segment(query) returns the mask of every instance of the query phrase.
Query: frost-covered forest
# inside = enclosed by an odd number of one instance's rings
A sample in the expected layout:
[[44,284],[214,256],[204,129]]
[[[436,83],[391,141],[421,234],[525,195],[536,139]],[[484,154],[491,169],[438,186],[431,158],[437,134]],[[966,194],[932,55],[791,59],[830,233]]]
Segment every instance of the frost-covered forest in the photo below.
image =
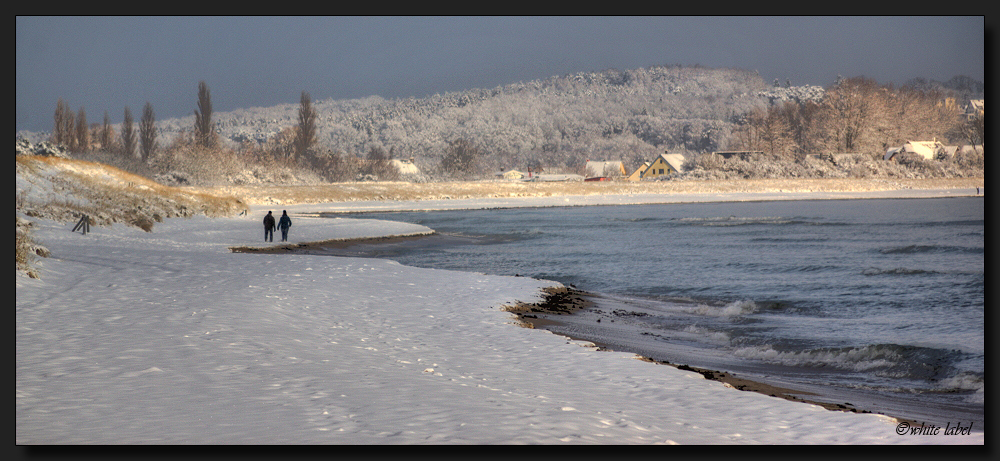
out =
[[[340,181],[362,178],[397,179],[399,175],[385,166],[389,159],[411,160],[421,170],[420,180],[491,177],[496,172],[511,169],[569,173],[581,172],[587,160],[622,160],[629,171],[665,152],[684,154],[693,168],[712,168],[713,160],[693,161],[716,150],[762,150],[771,160],[802,161],[806,155],[852,151],[877,160],[887,147],[914,138],[969,144],[958,114],[962,102],[983,97],[983,84],[960,76],[942,84],[916,79],[900,90],[861,78],[844,79],[828,89],[817,86],[793,86],[788,82],[766,82],[754,71],[693,66],[660,66],[636,69],[578,73],[484,89],[451,92],[423,98],[385,99],[377,96],[348,100],[318,100],[311,102],[316,114],[315,141],[307,152],[297,153],[292,145],[299,122],[300,103],[211,114],[219,144],[215,152],[199,152],[191,138],[196,115],[156,121],[156,150],[137,166],[132,156],[123,161],[120,147],[79,149],[81,156],[151,174],[184,176],[196,183],[210,180],[195,170],[211,167],[233,182],[304,180],[307,171],[319,180]],[[123,124],[115,124],[111,144],[120,144]],[[277,166],[287,170],[284,176],[263,178],[273,173]],[[856,100],[878,103],[855,108]],[[943,111],[941,101],[953,102]],[[227,89],[211,88],[217,94]]]

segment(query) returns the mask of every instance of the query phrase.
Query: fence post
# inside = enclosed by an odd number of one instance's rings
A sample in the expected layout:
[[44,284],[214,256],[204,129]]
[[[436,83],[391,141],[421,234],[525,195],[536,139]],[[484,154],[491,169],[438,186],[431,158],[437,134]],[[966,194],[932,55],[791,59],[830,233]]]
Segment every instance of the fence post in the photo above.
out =
[[89,215],[83,214],[71,232],[75,232],[79,229],[85,236],[89,232],[90,228],[89,219]]

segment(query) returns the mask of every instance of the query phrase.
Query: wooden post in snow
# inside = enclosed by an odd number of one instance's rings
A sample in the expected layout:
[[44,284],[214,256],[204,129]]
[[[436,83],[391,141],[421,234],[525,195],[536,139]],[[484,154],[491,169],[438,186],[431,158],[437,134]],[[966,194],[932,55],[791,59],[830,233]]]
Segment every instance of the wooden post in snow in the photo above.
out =
[[90,228],[89,216],[84,213],[73,229],[72,232],[79,230],[85,235],[89,232]]

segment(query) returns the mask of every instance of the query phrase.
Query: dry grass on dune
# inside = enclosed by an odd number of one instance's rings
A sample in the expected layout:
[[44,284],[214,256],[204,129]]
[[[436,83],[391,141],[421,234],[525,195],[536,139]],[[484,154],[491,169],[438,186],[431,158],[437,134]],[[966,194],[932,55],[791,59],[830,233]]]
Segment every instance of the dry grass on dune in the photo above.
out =
[[209,216],[230,216],[246,209],[246,204],[234,197],[170,187],[110,166],[86,161],[44,156],[20,156],[16,157],[16,193],[15,198],[16,220],[15,259],[17,272],[33,277],[39,277],[33,262],[36,257],[46,257],[49,251],[33,240],[32,233],[33,222],[29,218],[42,218],[70,224],[87,216],[91,225],[107,225],[113,223],[124,223],[150,232],[155,223],[167,218],[201,214]]
[[210,216],[223,216],[235,214],[247,207],[239,198],[163,185],[144,177],[102,164],[79,160],[37,156],[17,156],[16,163],[18,180],[16,202],[16,210],[30,216],[65,221],[76,220],[83,214],[90,216],[94,225],[121,221],[150,231],[153,223],[166,218],[202,214]]

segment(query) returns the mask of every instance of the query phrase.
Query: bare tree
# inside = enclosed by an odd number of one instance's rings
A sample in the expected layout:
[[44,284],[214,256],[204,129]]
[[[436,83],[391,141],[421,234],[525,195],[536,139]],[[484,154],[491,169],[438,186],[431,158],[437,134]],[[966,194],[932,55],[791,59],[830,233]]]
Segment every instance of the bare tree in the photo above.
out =
[[445,155],[442,160],[441,165],[442,169],[449,174],[462,176],[472,174],[477,160],[482,154],[481,150],[470,142],[461,138],[450,143]]
[[72,147],[75,140],[74,125],[74,115],[66,102],[60,97],[57,102],[57,107],[54,116],[54,124],[52,137],[52,141],[57,144]]
[[102,127],[100,133],[100,141],[102,150],[109,153],[112,149],[114,135],[114,131],[111,125],[110,118],[106,110],[104,114]]
[[836,143],[836,148],[841,149],[845,152],[855,152],[864,148],[868,136],[876,131],[876,127],[882,124],[887,94],[887,90],[881,87],[873,80],[862,77],[840,80],[832,90],[827,92],[824,99],[827,108],[829,133]]
[[972,118],[970,122],[971,127],[970,132],[970,141],[974,144],[978,141],[978,145],[984,145],[984,137],[985,133],[984,124],[984,113],[981,112]]
[[783,115],[780,107],[773,107],[767,112],[763,122],[762,139],[766,151],[773,155],[782,157],[791,155],[793,148],[793,144],[790,125],[787,118]]
[[311,146],[315,143],[316,137],[316,121],[317,115],[316,110],[312,107],[310,97],[308,93],[303,91],[300,98],[300,106],[298,114],[299,124],[294,143],[295,147],[295,155],[301,158]]
[[152,155],[156,147],[155,115],[151,103],[146,102],[143,110],[143,114],[140,123],[139,130],[141,158],[143,162],[147,162]]
[[366,156],[360,172],[364,175],[371,175],[381,180],[390,180],[395,178],[391,177],[391,170],[390,158],[382,147],[372,146]]
[[89,150],[90,146],[89,126],[87,122],[85,110],[82,106],[78,112],[75,124],[75,147],[78,152],[85,152]]
[[51,137],[52,143],[61,144],[62,138],[63,117],[64,113],[63,108],[65,104],[62,98],[57,99],[57,106],[53,115],[53,129]]
[[755,151],[764,150],[764,140],[763,127],[767,118],[767,110],[762,108],[754,108],[743,120],[739,127],[734,132],[734,146],[739,150]]
[[212,107],[210,91],[206,83],[203,81],[199,82],[198,97],[198,109],[195,113],[195,127],[194,131],[196,143],[203,147],[214,147],[216,142],[216,137],[211,119],[212,115]]
[[127,158],[131,158],[134,156],[136,145],[136,136],[133,121],[133,117],[130,109],[126,106],[124,110],[124,115],[122,127],[122,141],[123,155]]
[[806,101],[802,103],[785,102],[778,111],[785,118],[788,128],[790,149],[798,154],[802,154],[817,151],[822,140],[816,138],[822,135],[818,129],[818,122],[821,112],[821,106],[813,101]]

